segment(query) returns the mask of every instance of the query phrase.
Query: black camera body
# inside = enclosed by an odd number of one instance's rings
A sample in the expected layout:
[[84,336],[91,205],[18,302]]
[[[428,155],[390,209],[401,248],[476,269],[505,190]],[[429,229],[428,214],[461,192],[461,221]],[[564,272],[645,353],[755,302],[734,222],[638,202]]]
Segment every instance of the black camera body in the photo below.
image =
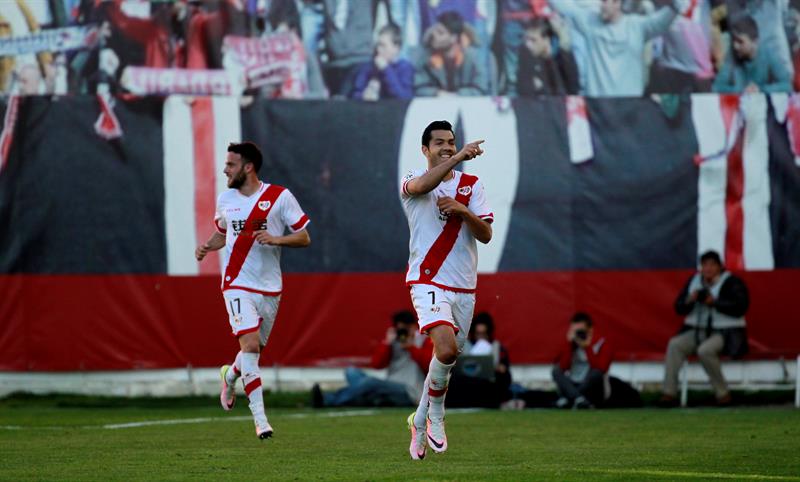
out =
[[400,343],[405,342],[408,338],[409,334],[409,330],[406,328],[398,328],[396,331],[396,338]]
[[584,329],[579,329],[574,332],[574,338],[577,340],[583,341],[587,339],[588,335],[588,331]]
[[710,291],[705,287],[704,287],[697,291],[697,302],[704,302],[706,298],[710,295]]

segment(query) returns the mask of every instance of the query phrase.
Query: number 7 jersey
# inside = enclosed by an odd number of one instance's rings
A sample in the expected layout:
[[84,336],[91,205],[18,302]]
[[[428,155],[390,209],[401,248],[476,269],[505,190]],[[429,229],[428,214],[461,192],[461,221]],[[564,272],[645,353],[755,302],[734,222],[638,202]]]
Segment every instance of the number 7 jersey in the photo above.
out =
[[407,182],[424,174],[426,170],[416,170],[410,172],[402,178],[400,185],[401,200],[409,225],[410,233],[408,271],[406,277],[406,285],[426,284],[457,292],[474,292],[477,284],[477,250],[476,239],[460,216],[448,216],[439,210],[437,202],[440,197],[450,197],[467,206],[472,213],[490,224],[493,220],[493,214],[487,204],[484,188],[478,177],[455,171],[452,179],[442,182],[429,193],[417,196],[410,195],[406,189]]
[[310,221],[291,192],[282,186],[262,183],[258,191],[250,196],[245,196],[235,189],[230,189],[220,194],[217,201],[217,210],[214,221],[215,229],[226,236],[223,261],[222,290],[237,289],[273,296],[279,295],[282,289],[282,280],[280,264],[280,247],[260,244],[254,240],[254,231],[265,230],[272,236],[282,236],[288,230],[293,233],[305,229]]

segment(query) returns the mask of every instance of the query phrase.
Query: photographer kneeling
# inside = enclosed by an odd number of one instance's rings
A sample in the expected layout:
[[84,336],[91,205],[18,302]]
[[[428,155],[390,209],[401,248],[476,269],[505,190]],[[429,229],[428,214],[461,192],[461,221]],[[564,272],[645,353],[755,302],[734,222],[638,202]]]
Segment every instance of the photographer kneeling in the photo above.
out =
[[372,356],[369,368],[378,369],[386,369],[386,379],[381,379],[369,376],[360,368],[348,367],[345,372],[346,386],[332,393],[323,393],[318,385],[314,385],[312,392],[312,404],[315,408],[346,406],[413,406],[418,403],[417,396],[421,393],[427,371],[432,355],[433,346],[429,337],[418,334],[416,327],[416,319],[410,311],[399,311],[392,316],[392,326],[388,328],[384,341],[377,346]]
[[604,338],[593,342],[593,323],[591,318],[587,313],[579,312],[572,317],[566,338],[566,343],[559,354],[552,372],[553,379],[556,384],[560,399],[555,403],[558,408],[592,408],[603,403],[611,395],[610,383],[606,375],[612,360],[612,354]]
[[738,357],[745,355],[748,350],[745,315],[749,305],[748,289],[742,280],[725,270],[719,255],[716,251],[706,251],[700,258],[700,271],[691,277],[676,299],[675,311],[686,318],[679,334],[670,339],[666,355],[663,394],[658,404],[666,407],[677,406],[678,374],[685,359],[691,354],[696,353],[709,377],[718,405],[730,405],[731,397],[721,370],[719,355]]

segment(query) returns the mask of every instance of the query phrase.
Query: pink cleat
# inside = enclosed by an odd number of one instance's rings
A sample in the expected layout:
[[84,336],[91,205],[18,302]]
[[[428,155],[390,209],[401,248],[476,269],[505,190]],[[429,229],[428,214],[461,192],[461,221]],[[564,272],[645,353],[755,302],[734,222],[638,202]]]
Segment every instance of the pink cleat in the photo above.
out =
[[444,453],[447,449],[447,439],[444,427],[444,421],[443,417],[440,421],[434,421],[427,417],[427,439],[431,447],[435,453]]
[[231,369],[231,365],[223,365],[220,370],[220,374],[222,382],[220,397],[221,406],[226,411],[230,411],[234,407],[236,395],[235,394],[235,385],[229,385],[226,378],[227,372]]
[[412,413],[407,419],[408,426],[411,433],[411,441],[409,450],[412,460],[421,460],[425,457],[427,448],[426,435],[424,431],[415,427],[414,420],[415,413]]
[[269,423],[265,419],[263,422],[257,421],[255,422],[256,428],[256,435],[260,440],[264,440],[273,437],[273,429]]

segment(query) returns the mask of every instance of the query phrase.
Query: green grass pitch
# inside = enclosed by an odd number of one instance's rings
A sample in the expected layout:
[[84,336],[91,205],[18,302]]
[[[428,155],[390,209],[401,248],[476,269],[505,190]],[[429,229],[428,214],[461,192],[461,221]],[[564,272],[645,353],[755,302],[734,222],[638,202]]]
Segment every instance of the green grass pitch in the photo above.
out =
[[560,480],[800,480],[800,411],[789,408],[585,411],[578,412],[549,410],[450,412],[446,418],[450,450],[442,455],[429,454],[423,462],[411,461],[407,451],[409,435],[404,422],[410,410],[384,409],[358,410],[343,415],[340,410],[274,409],[268,412],[277,434],[269,441],[257,441],[243,399],[231,413],[224,413],[212,399],[143,402],[121,401],[82,403],[56,398],[14,398],[0,401],[0,480],[341,480],[352,481],[379,480]]

